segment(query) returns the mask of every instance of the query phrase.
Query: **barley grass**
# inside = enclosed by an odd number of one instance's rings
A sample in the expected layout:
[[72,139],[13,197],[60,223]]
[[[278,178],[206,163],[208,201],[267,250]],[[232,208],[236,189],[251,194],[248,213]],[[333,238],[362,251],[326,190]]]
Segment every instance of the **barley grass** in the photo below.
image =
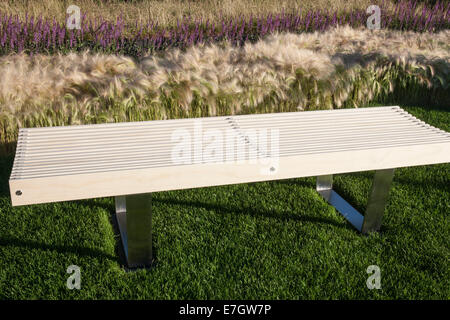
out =
[[15,141],[19,127],[48,126],[188,117],[357,107],[373,101],[382,101],[399,93],[411,99],[429,99],[448,106],[450,74],[450,29],[436,34],[363,29],[357,30],[347,27],[340,27],[325,33],[293,34],[275,34],[253,44],[249,43],[242,47],[236,47],[227,42],[190,48],[184,52],[178,49],[136,60],[123,56],[84,53],[63,55],[13,55],[0,57],[0,71],[2,78],[0,85],[0,139],[3,151],[11,152],[10,143]]

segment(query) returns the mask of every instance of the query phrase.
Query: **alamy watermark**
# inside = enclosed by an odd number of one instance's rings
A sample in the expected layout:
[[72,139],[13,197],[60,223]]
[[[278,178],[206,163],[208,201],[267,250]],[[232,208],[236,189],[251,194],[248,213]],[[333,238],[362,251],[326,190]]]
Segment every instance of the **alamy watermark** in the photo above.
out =
[[370,5],[366,10],[366,14],[371,14],[368,18],[366,22],[367,28],[372,30],[381,28],[381,10],[379,6],[375,5]]
[[229,119],[230,128],[222,129],[208,127],[208,123],[203,127],[202,120],[194,120],[193,127],[189,128],[185,127],[178,128],[173,131],[171,137],[171,142],[174,143],[171,152],[171,159],[172,163],[177,165],[186,164],[197,164],[201,163],[210,164],[221,164],[228,163],[258,165],[260,168],[260,173],[270,175],[277,173],[279,168],[279,129],[255,128],[241,129]]
[[75,29],[80,30],[81,28],[81,21],[80,8],[75,5],[71,5],[67,8],[66,13],[70,15],[67,19],[66,24],[67,29],[71,30]]
[[368,278],[366,282],[367,288],[371,290],[374,289],[381,289],[381,271],[379,266],[375,265],[370,265],[366,270],[368,274],[371,274]]
[[75,265],[70,265],[67,269],[67,274],[71,274],[68,278],[66,284],[67,288],[71,290],[76,289],[80,290],[81,288],[81,272],[80,267],[79,267]]

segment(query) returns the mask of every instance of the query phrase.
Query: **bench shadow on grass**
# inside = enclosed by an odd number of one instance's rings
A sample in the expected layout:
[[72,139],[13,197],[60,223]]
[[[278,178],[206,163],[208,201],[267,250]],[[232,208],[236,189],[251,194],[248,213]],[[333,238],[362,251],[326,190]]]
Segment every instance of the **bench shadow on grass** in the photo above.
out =
[[6,236],[0,236],[0,246],[17,247],[28,249],[34,249],[48,251],[55,251],[59,253],[64,254],[71,253],[80,256],[96,258],[100,257],[119,262],[119,260],[116,256],[110,255],[99,250],[84,247],[72,246],[55,245],[53,244],[51,245],[35,241],[24,240]]
[[[292,220],[331,225],[344,229],[352,229],[349,224],[343,224],[324,217],[319,217],[306,215],[303,213],[298,215],[264,210],[257,210],[253,208],[245,207],[236,207],[228,206],[218,203],[209,203],[200,201],[180,200],[171,198],[165,199],[160,199],[153,197],[152,202],[166,205],[181,206],[211,210],[219,214],[242,214],[249,215],[253,217],[263,217],[281,220],[282,221]],[[116,236],[116,252],[118,256],[118,263],[125,268],[126,271],[132,271],[137,269],[127,269],[123,245],[120,236],[120,232],[115,215],[115,208],[112,202],[99,202],[94,199],[88,199],[83,201],[84,204],[90,207],[99,207],[110,212],[110,222]],[[157,247],[153,246],[156,242],[152,241],[153,245],[152,249],[153,255],[153,262],[151,268],[152,268],[158,265],[158,256]]]
[[[84,247],[63,245],[47,244],[41,242],[21,239],[4,235],[0,235],[0,246],[17,247],[28,249],[32,249],[48,251],[55,251],[62,254],[69,253],[75,254],[81,256],[96,258],[100,257],[118,262],[120,261],[117,257],[98,250]],[[12,167],[14,156],[10,155],[5,156],[3,154],[0,158],[0,197],[5,197],[9,198],[10,193],[9,190],[9,185],[8,181]]]
[[248,215],[254,217],[262,217],[280,220],[281,221],[298,221],[315,223],[332,225],[340,228],[349,229],[349,226],[327,218],[308,215],[303,213],[297,214],[298,215],[289,213],[264,210],[259,210],[252,207],[237,207],[225,206],[222,204],[209,203],[198,201],[167,199],[153,199],[152,201],[168,205],[178,205],[211,210],[223,215],[228,214],[239,214]]

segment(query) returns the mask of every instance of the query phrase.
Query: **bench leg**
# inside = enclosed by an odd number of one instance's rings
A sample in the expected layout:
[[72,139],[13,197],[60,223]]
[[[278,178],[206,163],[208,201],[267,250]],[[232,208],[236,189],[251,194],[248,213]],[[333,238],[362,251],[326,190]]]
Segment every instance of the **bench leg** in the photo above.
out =
[[376,170],[365,214],[364,216],[355,209],[332,189],[332,175],[318,176],[316,189],[320,195],[339,211],[359,232],[366,233],[379,230],[381,222],[388,196],[390,187],[394,173],[394,169]]
[[150,266],[152,261],[152,222],[151,199],[151,194],[134,194],[136,195],[121,196],[115,197],[116,216],[127,261],[128,267],[133,268]]

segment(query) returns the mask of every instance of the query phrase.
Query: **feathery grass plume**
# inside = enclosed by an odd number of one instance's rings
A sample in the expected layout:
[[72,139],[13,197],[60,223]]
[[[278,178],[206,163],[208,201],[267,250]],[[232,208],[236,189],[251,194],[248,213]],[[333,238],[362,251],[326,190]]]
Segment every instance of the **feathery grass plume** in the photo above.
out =
[[295,34],[273,34],[255,43],[247,43],[241,47],[233,46],[230,41],[219,44],[203,44],[183,51],[179,49],[168,50],[164,55],[151,55],[138,60],[123,56],[84,52],[79,54],[33,55],[18,54],[0,57],[0,72],[2,79],[0,86],[0,142],[4,146],[15,140],[19,127],[143,120],[218,115],[357,107],[372,101],[403,98],[426,99],[448,104],[450,76],[449,29],[436,34],[364,29],[356,30],[349,27],[339,27],[326,32]]

